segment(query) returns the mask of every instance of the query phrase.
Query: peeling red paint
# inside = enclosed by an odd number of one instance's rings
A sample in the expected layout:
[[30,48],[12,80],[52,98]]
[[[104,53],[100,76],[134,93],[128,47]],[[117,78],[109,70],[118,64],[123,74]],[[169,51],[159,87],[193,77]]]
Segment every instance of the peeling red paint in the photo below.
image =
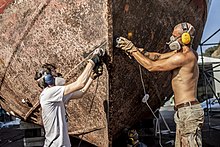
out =
[[4,11],[8,5],[12,2],[14,1],[12,0],[0,0],[0,14],[4,13]]

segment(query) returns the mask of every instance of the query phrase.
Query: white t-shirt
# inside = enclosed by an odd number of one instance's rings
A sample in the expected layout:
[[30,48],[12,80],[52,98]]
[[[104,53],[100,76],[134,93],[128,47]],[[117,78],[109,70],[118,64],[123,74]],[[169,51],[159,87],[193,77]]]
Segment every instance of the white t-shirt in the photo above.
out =
[[48,88],[48,87],[43,90],[40,96],[40,102],[42,109],[42,118],[45,131],[45,140],[44,147],[71,147],[70,140],[68,134],[68,128],[66,120],[66,115],[64,103],[65,101],[66,103],[66,99],[70,97],[70,95],[64,97],[64,90],[65,86],[54,86]]

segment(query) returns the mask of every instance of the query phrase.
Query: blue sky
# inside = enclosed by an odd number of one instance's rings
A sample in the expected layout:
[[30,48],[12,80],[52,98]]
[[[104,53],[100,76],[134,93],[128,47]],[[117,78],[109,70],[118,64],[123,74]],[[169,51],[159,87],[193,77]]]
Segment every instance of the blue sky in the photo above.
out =
[[[202,40],[201,38],[201,43],[203,42],[214,33],[219,29],[220,29],[220,0],[212,0],[211,3],[209,10],[207,19],[203,33]],[[218,43],[220,40],[220,30],[219,32],[206,42],[207,43]],[[212,46],[203,46],[203,52],[208,48]],[[200,55],[201,52],[199,47],[197,51]]]

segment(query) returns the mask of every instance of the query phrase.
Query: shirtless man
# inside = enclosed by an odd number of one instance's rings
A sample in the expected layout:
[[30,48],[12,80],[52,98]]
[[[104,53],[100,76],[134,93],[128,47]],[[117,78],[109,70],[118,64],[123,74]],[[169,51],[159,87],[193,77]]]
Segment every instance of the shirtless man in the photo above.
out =
[[133,43],[125,38],[121,37],[117,38],[117,46],[133,57],[145,68],[151,72],[156,71],[172,71],[172,88],[174,93],[175,107],[176,112],[174,118],[176,125],[176,136],[175,147],[202,147],[201,129],[204,119],[204,112],[196,98],[197,90],[197,85],[199,74],[199,69],[197,64],[198,56],[196,52],[191,48],[192,39],[195,31],[194,27],[188,23],[180,23],[174,27],[170,41],[168,44],[171,50],[175,50],[164,54],[147,52],[144,56],[140,51],[144,49],[136,48]]

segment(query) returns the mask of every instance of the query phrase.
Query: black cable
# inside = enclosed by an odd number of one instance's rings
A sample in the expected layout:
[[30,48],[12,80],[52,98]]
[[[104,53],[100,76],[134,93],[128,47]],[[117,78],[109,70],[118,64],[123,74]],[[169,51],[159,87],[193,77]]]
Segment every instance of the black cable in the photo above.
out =
[[210,39],[216,34],[220,31],[220,28],[215,32],[213,34],[200,44],[201,45],[202,45]]
[[[94,99],[96,96],[97,91],[98,87],[99,77],[97,77],[96,87],[95,91],[95,95],[93,96],[91,105],[90,106],[89,113],[91,113],[91,111],[94,101]],[[82,140],[84,136],[85,132],[83,132],[81,138],[80,139],[80,143],[79,141],[78,147],[82,146],[81,145]]]

